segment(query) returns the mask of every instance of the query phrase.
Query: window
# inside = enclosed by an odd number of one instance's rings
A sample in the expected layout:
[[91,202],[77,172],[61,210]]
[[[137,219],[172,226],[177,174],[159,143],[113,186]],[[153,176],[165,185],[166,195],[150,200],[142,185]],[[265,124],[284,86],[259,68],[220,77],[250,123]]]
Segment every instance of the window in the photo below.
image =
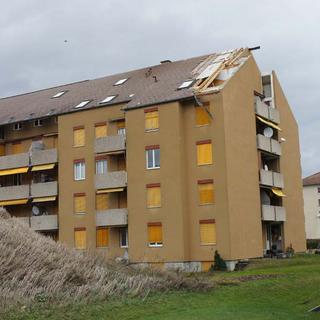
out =
[[15,186],[22,185],[22,175],[20,174],[16,174],[14,175],[13,176],[13,185]]
[[86,194],[84,193],[78,193],[74,194],[74,213],[79,214],[85,214],[86,212]]
[[99,248],[108,247],[109,243],[109,229],[106,227],[99,227],[97,228],[96,229],[96,244],[97,248]]
[[100,104],[108,103],[112,101],[116,96],[117,95],[110,95],[112,96],[107,96],[105,99],[100,102]]
[[128,228],[120,228],[119,231],[120,247],[123,248],[128,248]]
[[197,147],[197,164],[200,165],[207,165],[212,164],[212,147],[211,140],[207,140],[203,141],[199,141],[196,143]]
[[158,145],[154,145],[156,146],[147,146],[146,149],[146,157],[147,169],[155,169],[160,168],[160,149]]
[[15,123],[13,126],[13,130],[17,131],[22,129],[22,125],[21,122],[17,122],[19,123]]
[[[209,114],[209,103],[204,103],[203,106],[196,106],[195,109],[196,121],[196,125],[199,126],[209,125],[211,121],[211,118]],[[207,109],[208,107],[208,111]]]
[[126,78],[118,80],[115,84],[114,82],[114,86],[116,86],[124,84],[128,79],[129,78]]
[[96,174],[106,174],[107,172],[107,159],[105,158],[96,158]]
[[86,249],[86,228],[75,228],[74,230],[74,234],[75,248],[78,249]]
[[125,120],[119,120],[118,122],[117,120],[117,125],[118,129],[117,131],[118,135],[126,135],[125,122]]
[[20,142],[15,142],[11,144],[12,148],[12,154],[18,154],[23,152],[23,150],[22,143]]
[[211,179],[207,179],[209,180],[199,180],[198,182],[199,200],[199,204],[202,205],[212,204],[214,203],[214,199],[213,180]]
[[85,178],[85,161],[83,160],[75,160],[74,163],[74,180],[78,181],[79,180],[84,180]]
[[200,227],[200,244],[203,245],[212,245],[216,244],[216,228],[215,221],[214,219],[210,219],[208,220],[201,220],[199,221]]
[[178,88],[179,89],[189,88],[193,82],[195,80],[187,80],[183,82]]
[[76,147],[81,147],[85,145],[85,130],[83,126],[79,127],[77,127],[73,128],[73,146]]
[[84,107],[91,101],[89,100],[85,100],[81,102],[74,107],[75,109],[79,109]]
[[318,187],[318,193],[320,193],[320,187]]
[[150,184],[146,185],[147,191],[147,208],[156,208],[161,207],[161,191],[159,182],[154,184]]
[[107,125],[104,121],[104,123],[99,123],[95,124],[95,137],[96,139],[104,137],[108,136],[107,135]]
[[154,108],[150,109],[144,110],[145,114],[145,130],[147,131],[151,131],[159,129],[159,117],[158,108]]
[[161,247],[163,243],[162,234],[162,224],[159,222],[155,222],[153,223],[149,223],[148,226],[148,245],[151,247]]
[[1,128],[0,129],[0,139],[4,139],[5,137],[5,131],[3,127]]
[[53,96],[51,97],[53,98],[58,98],[64,95],[67,91],[62,91],[57,93]]
[[320,206],[320,198],[318,201],[318,206]]
[[96,201],[95,207],[96,205],[96,211],[103,211],[108,209],[108,193],[104,193],[102,194],[96,194]]
[[38,127],[43,126],[43,120],[41,119],[36,119],[34,122],[34,127]]

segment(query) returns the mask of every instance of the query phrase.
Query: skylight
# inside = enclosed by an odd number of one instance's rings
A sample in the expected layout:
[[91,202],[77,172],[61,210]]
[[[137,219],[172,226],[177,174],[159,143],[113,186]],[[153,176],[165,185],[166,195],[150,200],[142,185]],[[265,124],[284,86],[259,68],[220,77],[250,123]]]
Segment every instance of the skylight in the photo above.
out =
[[90,101],[91,100],[85,100],[81,102],[73,108],[76,108],[74,109],[82,108],[87,105]]
[[115,84],[114,82],[114,86],[122,85],[124,83],[129,79],[127,78],[125,78],[123,79],[118,80]]
[[183,82],[178,88],[179,89],[189,88],[190,86],[193,82],[193,80],[187,80]]
[[110,102],[111,101],[117,96],[115,95],[110,95],[112,96],[107,96],[105,99],[100,102],[101,104]]
[[52,98],[58,98],[65,94],[67,91],[62,91],[60,92],[59,92],[52,96]]

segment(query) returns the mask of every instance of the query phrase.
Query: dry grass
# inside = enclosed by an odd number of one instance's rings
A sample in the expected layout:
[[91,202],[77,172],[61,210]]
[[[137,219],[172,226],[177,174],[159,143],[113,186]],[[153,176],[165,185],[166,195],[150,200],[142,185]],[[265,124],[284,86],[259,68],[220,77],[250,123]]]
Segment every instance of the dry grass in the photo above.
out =
[[27,304],[33,301],[39,301],[72,302],[81,300],[104,299],[109,297],[144,296],[151,292],[160,292],[178,289],[203,289],[210,286],[205,280],[201,280],[194,277],[187,277],[183,274],[164,272],[158,272],[149,270],[139,271],[129,267],[113,263],[108,263],[100,256],[94,254],[77,252],[34,232],[17,219],[8,217],[5,212],[0,212],[0,303],[2,308],[19,303]]

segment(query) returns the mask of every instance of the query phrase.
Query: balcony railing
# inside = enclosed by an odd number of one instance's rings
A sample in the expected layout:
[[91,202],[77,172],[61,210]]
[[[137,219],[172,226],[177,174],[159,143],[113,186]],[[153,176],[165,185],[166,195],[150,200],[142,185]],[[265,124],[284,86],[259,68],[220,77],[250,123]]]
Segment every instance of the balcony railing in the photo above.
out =
[[95,153],[113,153],[124,152],[126,148],[126,139],[125,135],[119,135],[115,136],[110,136],[99,138],[95,140],[95,148],[94,146]]
[[262,205],[261,212],[262,210],[262,220],[265,221],[286,221],[286,213],[285,208],[280,206]]
[[273,139],[268,138],[260,134],[258,134],[257,137],[257,145],[258,149],[268,152],[278,155],[281,155],[281,146],[279,142]]
[[284,182],[283,175],[279,173],[271,171],[267,171],[262,169],[260,171],[260,184],[267,186],[275,187],[280,188],[284,188]]
[[31,229],[35,230],[36,231],[42,231],[57,230],[58,228],[58,216],[56,215],[45,215],[41,216],[34,216],[30,217],[30,223]]
[[22,153],[18,154],[14,154],[12,155],[2,156],[0,158],[0,170],[13,169],[17,168],[28,167],[29,165],[29,154],[27,153]]
[[122,208],[124,209],[111,209],[103,211],[97,211],[96,214],[96,226],[100,227],[101,226],[123,226],[128,224],[128,212],[126,208]]
[[127,172],[125,171],[117,171],[113,172],[109,172],[105,174],[97,174],[95,177],[95,187],[97,190],[102,189],[123,188],[127,186]]
[[58,185],[57,181],[55,181],[51,182],[39,183],[31,184],[31,197],[41,197],[56,196],[58,193]]
[[57,149],[49,149],[45,150],[33,150],[31,153],[30,157],[31,161],[30,162],[32,166],[39,165],[49,164],[58,162],[58,158]]
[[29,185],[20,185],[18,186],[1,187],[0,190],[0,201],[12,200],[27,199],[29,198],[30,189]]
[[275,108],[269,106],[259,98],[256,98],[255,103],[255,108],[256,114],[272,121],[278,124],[279,124],[280,120],[280,118],[279,111]]

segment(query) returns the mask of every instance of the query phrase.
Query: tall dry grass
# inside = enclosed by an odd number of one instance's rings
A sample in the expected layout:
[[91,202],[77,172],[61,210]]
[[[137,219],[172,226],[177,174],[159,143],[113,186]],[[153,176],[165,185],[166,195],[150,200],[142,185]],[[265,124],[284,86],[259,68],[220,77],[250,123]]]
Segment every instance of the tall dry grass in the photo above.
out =
[[151,292],[160,292],[177,289],[201,289],[209,287],[209,284],[202,280],[171,272],[158,272],[149,270],[139,271],[129,267],[113,263],[107,263],[102,257],[92,253],[82,253],[76,251],[34,232],[16,218],[11,218],[4,212],[0,212],[0,301],[1,307],[11,306],[17,303],[26,304],[33,301],[41,301],[72,302],[82,300],[117,298],[128,296],[144,296]]

